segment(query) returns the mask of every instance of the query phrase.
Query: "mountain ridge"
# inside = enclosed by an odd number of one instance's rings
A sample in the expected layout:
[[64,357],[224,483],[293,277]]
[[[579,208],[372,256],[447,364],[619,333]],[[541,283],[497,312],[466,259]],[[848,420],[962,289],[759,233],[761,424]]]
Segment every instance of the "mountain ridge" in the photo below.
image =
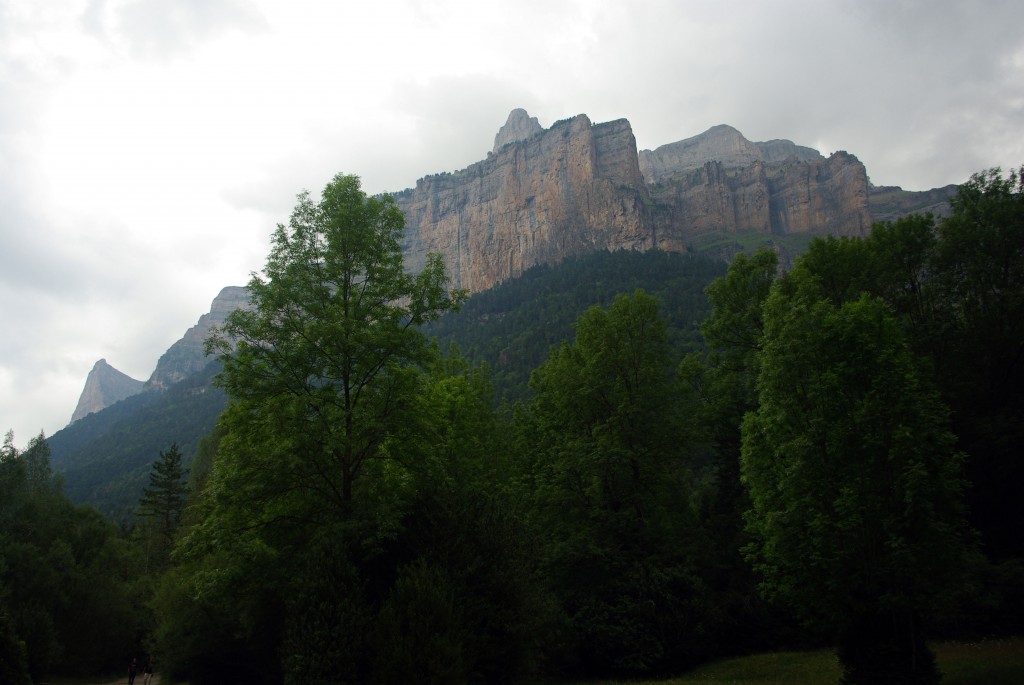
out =
[[628,119],[594,123],[584,114],[560,120],[545,129],[523,109],[516,109],[502,127],[487,158],[458,171],[424,176],[415,186],[392,194],[407,220],[403,246],[408,269],[418,271],[431,251],[444,255],[454,286],[483,291],[537,264],[549,264],[595,249],[659,249],[673,252],[690,250],[710,233],[760,232],[767,238],[796,233],[865,235],[872,223],[868,200],[868,180],[865,166],[852,154],[840,151],[826,158],[816,151],[782,139],[753,144],[733,128],[722,124],[691,138],[640,154]]
[[146,382],[132,378],[112,366],[104,358],[97,361],[89,373],[70,422],[73,423],[92,413],[99,411],[123,399],[143,391]]
[[[778,238],[792,234],[866,235],[876,210],[887,221],[914,210],[944,214],[954,186],[920,193],[870,186],[864,166],[854,155],[841,151],[824,158],[818,151],[783,139],[752,143],[731,125],[718,124],[695,136],[639,152],[627,118],[594,124],[585,113],[560,120],[545,128],[523,108],[515,108],[495,136],[494,147],[487,157],[461,170],[424,176],[412,187],[391,194],[407,219],[403,245],[407,268],[418,272],[430,251],[444,254],[454,286],[481,292],[538,264],[553,264],[588,251],[626,249],[686,252],[712,245],[733,244],[732,252],[749,242],[743,234],[761,234],[761,243],[778,245]],[[160,357],[147,382],[134,380],[100,360],[87,379],[71,422],[140,391],[164,390],[205,367],[204,339],[231,311],[249,302],[244,286],[226,286],[215,297],[208,312]],[[120,377],[123,389],[99,392]],[[726,259],[732,255],[718,247],[715,252]]]
[[[423,176],[414,187],[392,194],[407,220],[402,244],[407,268],[418,272],[428,252],[443,253],[454,285],[480,293],[538,266],[552,266],[592,252],[633,252],[704,253],[726,259],[740,251],[768,245],[787,260],[799,253],[814,234],[865,235],[872,224],[872,198],[887,198],[886,216],[896,216],[908,207],[941,205],[943,193],[927,195],[870,187],[864,166],[854,155],[839,151],[827,157],[786,140],[752,143],[730,126],[717,126],[695,137],[645,153],[662,151],[653,183],[646,179],[631,127],[626,118],[595,124],[584,114],[558,121],[545,129],[524,110],[512,110],[486,158],[462,170]],[[187,460],[227,400],[210,384],[216,368],[203,352],[203,340],[233,310],[249,302],[244,286],[227,286],[214,298],[209,311],[161,356],[141,392],[88,415],[51,436],[54,469],[65,473],[78,501],[97,503],[118,493],[120,513],[125,515],[129,491],[144,479],[149,465],[172,439],[180,442]],[[131,423],[145,420],[156,426],[149,441],[136,440]],[[92,469],[118,473],[116,485],[100,483]],[[503,350],[499,363],[507,363],[515,349]]]

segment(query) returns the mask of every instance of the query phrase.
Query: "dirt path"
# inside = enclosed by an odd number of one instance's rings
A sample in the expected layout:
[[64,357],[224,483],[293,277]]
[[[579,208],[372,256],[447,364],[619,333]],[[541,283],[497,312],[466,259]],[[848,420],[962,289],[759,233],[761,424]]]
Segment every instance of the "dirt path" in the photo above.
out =
[[[128,685],[128,678],[126,674],[124,677],[108,683],[103,683],[97,682],[95,685]],[[159,674],[154,673],[154,674],[150,681],[150,685],[161,685],[161,680]],[[144,676],[140,675],[136,676],[134,685],[144,685]],[[83,683],[80,685],[93,685],[92,683]],[[53,685],[59,685],[59,681],[55,681]]]

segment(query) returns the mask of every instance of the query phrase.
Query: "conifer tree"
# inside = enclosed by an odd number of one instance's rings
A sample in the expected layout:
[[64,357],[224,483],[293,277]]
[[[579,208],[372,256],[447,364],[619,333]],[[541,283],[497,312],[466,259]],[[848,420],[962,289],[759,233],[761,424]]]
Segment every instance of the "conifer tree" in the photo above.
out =
[[154,520],[154,526],[164,540],[169,546],[178,527],[187,496],[187,486],[185,480],[188,471],[183,468],[181,451],[175,442],[168,449],[160,453],[160,458],[154,462],[150,474],[149,487],[144,489],[144,495],[139,501],[139,516]]

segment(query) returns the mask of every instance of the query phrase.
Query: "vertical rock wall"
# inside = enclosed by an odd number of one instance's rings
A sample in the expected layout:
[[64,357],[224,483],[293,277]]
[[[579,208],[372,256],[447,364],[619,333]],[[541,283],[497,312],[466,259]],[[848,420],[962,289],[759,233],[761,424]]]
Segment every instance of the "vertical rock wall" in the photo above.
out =
[[[496,138],[495,151],[486,159],[458,172],[426,176],[413,188],[394,195],[407,220],[403,247],[409,269],[420,270],[428,252],[444,253],[454,285],[480,292],[539,263],[554,263],[570,255],[598,249],[623,249],[683,251],[703,234],[756,231],[772,235],[807,232],[862,236],[871,228],[865,167],[854,156],[838,152],[827,159],[787,141],[752,144],[730,127],[716,127],[698,137],[660,148],[647,156],[649,184],[641,173],[641,160],[629,122],[623,119],[594,125],[584,114],[538,130],[525,111],[515,110]],[[765,161],[786,155],[784,162]]]
[[637,162],[635,140],[628,122],[621,120],[594,126],[583,114],[525,139],[506,144],[486,159],[458,172],[425,177],[412,189],[396,194],[396,199],[407,220],[403,248],[409,268],[420,269],[429,251],[445,254],[455,285],[479,291],[519,274],[534,264],[555,262],[570,254],[586,250],[625,247],[644,249],[651,247],[640,198],[643,185]]

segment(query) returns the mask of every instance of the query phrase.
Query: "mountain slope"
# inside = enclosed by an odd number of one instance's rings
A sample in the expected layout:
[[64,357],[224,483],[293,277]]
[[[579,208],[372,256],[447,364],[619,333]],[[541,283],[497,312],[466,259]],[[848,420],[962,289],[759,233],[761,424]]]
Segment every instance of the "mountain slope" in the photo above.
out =
[[144,392],[84,418],[49,437],[52,469],[63,477],[65,493],[73,502],[92,505],[121,523],[130,520],[148,479],[152,463],[158,459],[160,452],[177,442],[187,465],[194,455],[200,440],[212,430],[227,401],[224,393],[212,385],[212,378],[219,369],[219,362],[211,362],[203,370],[180,381],[165,391]]
[[90,372],[71,419],[71,423],[75,422],[89,414],[99,411],[126,398],[141,392],[145,386],[144,382],[132,378],[116,369],[107,363],[106,359],[99,359]]
[[725,274],[726,263],[717,258],[652,251],[643,252],[622,250],[614,252],[600,251],[568,258],[555,266],[537,265],[520,276],[470,298],[460,312],[449,314],[425,327],[424,332],[437,339],[442,352],[453,342],[470,361],[489,365],[499,399],[514,401],[529,397],[528,384],[530,373],[546,360],[551,346],[574,337],[573,324],[586,309],[595,305],[607,306],[618,294],[630,294],[639,288],[659,298],[662,315],[667,319],[670,341],[680,355],[700,347],[699,325],[709,310],[704,288],[715,278]]

